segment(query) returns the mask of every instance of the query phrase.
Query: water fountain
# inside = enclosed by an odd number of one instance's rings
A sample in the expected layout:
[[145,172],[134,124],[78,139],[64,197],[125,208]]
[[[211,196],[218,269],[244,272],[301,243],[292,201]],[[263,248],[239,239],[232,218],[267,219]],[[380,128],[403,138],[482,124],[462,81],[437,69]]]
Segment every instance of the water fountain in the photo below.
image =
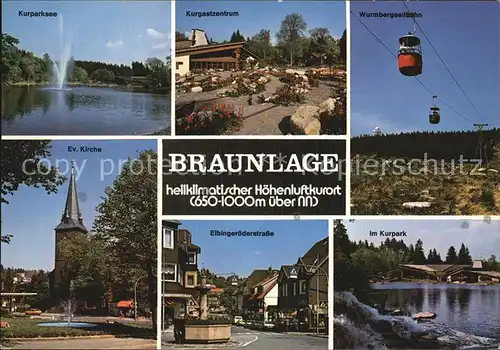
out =
[[67,318],[67,322],[46,322],[37,324],[38,326],[51,327],[58,327],[79,328],[92,328],[97,326],[97,324],[90,323],[84,322],[72,322],[74,312],[76,311],[76,302],[73,297],[74,285],[73,281],[71,281],[70,286],[70,292],[69,299],[64,301],[61,303],[66,313]]
[[64,42],[64,29],[63,16],[59,14],[59,32],[60,36],[59,41],[59,60],[53,62],[52,70],[53,72],[53,79],[55,86],[50,89],[57,90],[71,90],[64,87],[67,79],[69,64],[71,57],[71,46],[69,41]]
[[206,275],[202,273],[201,284],[194,288],[198,291],[200,296],[199,301],[200,308],[199,319],[187,319],[181,320],[181,332],[183,337],[182,342],[189,343],[202,343],[206,344],[219,343],[226,343],[230,341],[231,337],[231,328],[232,324],[231,320],[219,319],[209,319],[208,314],[208,299],[207,295],[210,291],[212,287],[207,285]]

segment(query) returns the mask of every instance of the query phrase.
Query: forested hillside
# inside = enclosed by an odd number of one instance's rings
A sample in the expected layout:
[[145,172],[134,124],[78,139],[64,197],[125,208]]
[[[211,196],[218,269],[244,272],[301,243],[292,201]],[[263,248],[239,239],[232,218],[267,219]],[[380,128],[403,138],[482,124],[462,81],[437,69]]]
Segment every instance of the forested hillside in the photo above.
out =
[[[131,62],[130,65],[108,63],[93,61],[83,61],[72,58],[69,64],[67,82],[75,84],[88,84],[92,83],[126,85],[131,83],[131,77],[142,77],[141,83],[144,87],[159,88],[157,87],[170,88],[170,58],[161,59],[153,57],[143,62]],[[41,57],[37,57],[34,53],[21,49],[19,40],[7,34],[2,34],[1,48],[2,54],[2,64],[1,68],[2,78],[2,84],[15,84],[19,85],[30,84],[47,84],[53,81],[53,66],[54,62],[47,52]]]
[[352,168],[351,177],[351,213],[357,215],[500,215],[500,129],[494,129],[483,132],[483,152],[478,151],[479,132],[406,133],[402,134],[354,137],[351,141]]
[[[376,154],[378,157],[387,158],[423,159],[425,153],[428,158],[439,159],[459,159],[461,155],[466,159],[471,159],[478,156],[477,151],[479,136],[479,132],[475,131],[460,131],[456,132],[420,132],[393,134],[389,134],[377,136],[366,135],[352,138],[351,143],[351,155],[361,155]],[[494,145],[500,143],[500,129],[483,130],[483,139],[484,149],[488,159],[492,160]]]

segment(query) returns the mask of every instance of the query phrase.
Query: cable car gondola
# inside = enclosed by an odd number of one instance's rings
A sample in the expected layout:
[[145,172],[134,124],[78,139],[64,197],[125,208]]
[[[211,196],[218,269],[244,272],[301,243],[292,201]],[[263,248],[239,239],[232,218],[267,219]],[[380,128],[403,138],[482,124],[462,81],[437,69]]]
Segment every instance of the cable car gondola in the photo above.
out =
[[422,72],[422,54],[420,44],[420,39],[412,33],[408,33],[408,35],[403,36],[399,38],[400,47],[399,47],[397,60],[400,73],[406,76],[419,76]]
[[[434,104],[430,107],[429,122],[431,124],[439,124],[440,122],[440,108]],[[437,98],[437,96],[433,96],[433,100]]]

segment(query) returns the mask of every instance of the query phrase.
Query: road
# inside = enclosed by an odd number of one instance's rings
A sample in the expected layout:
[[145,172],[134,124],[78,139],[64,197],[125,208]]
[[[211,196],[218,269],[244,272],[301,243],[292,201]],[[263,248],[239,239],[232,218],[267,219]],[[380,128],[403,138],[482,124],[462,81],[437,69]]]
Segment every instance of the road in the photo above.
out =
[[[213,349],[220,349],[231,350],[244,348],[246,350],[306,350],[310,349],[315,350],[327,350],[328,346],[328,338],[321,338],[303,334],[293,334],[256,331],[243,328],[244,327],[232,327],[231,341],[239,343],[230,347],[222,345],[202,345],[195,347],[206,350]],[[161,349],[182,349],[182,346],[168,344],[164,342]],[[164,336],[165,341],[168,336]]]
[[4,349],[156,349],[156,341],[152,340],[131,338],[115,338],[97,339],[75,339],[53,340],[27,341],[20,342],[1,348]]

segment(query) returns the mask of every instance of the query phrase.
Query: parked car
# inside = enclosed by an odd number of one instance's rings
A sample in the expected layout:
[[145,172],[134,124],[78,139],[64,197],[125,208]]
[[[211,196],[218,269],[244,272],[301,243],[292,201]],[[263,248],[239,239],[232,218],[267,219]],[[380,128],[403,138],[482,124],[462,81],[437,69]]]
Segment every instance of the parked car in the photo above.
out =
[[262,321],[254,321],[252,324],[252,329],[259,330],[263,330],[264,326],[264,322]]
[[30,309],[25,311],[25,315],[41,315],[42,313],[42,311],[38,309]]
[[273,323],[269,322],[265,322],[264,325],[264,330],[268,330],[269,331],[274,330],[276,329],[276,325]]
[[233,324],[236,325],[241,325],[245,322],[244,321],[242,316],[235,316],[233,320]]

